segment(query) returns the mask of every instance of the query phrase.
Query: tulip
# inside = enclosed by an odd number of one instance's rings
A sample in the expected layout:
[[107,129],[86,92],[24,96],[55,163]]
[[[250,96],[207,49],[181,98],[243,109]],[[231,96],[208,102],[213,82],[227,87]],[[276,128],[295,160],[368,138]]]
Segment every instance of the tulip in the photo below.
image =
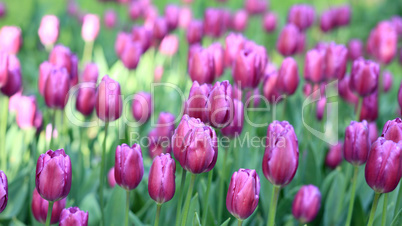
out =
[[141,123],[144,123],[149,120],[153,110],[151,95],[148,93],[144,92],[140,92],[134,95],[134,96],[132,108],[132,113],[135,120]]
[[272,12],[269,12],[265,14],[263,18],[263,27],[265,30],[265,31],[269,33],[274,31],[276,30],[277,22],[277,16],[276,14]]
[[326,107],[327,99],[325,97],[321,97],[321,98],[317,103],[317,107],[316,116],[319,121],[320,121],[324,118],[323,117]]
[[165,7],[164,16],[165,16],[169,31],[170,29],[171,31],[176,29],[178,25],[180,12],[180,8],[178,6],[174,5],[168,5]]
[[349,59],[353,61],[363,56],[363,43],[358,39],[351,39],[348,44],[348,49]]
[[214,74],[215,78],[218,78],[223,74],[224,70],[224,51],[222,45],[219,43],[218,42],[211,44],[208,48],[208,49],[213,57],[214,65]]
[[81,226],[87,226],[88,224],[88,212],[81,211],[78,207],[69,207],[71,208],[63,209],[62,213],[61,211],[60,220],[60,226],[68,226],[72,225]]
[[108,122],[113,121],[121,117],[122,109],[122,101],[119,83],[114,80],[110,78],[106,74],[97,88],[95,107],[96,107],[97,116],[102,120]]
[[215,38],[220,37],[224,32],[224,23],[222,15],[222,11],[221,9],[213,8],[207,8],[204,13],[204,24],[203,22],[204,28],[204,34]]
[[46,15],[42,18],[38,32],[39,37],[42,44],[46,46],[51,46],[55,44],[58,38],[59,32],[59,22],[58,18],[54,15]]
[[248,13],[253,14],[258,14],[263,13],[266,9],[268,4],[267,1],[263,0],[246,0],[244,8],[246,9]]
[[232,87],[229,81],[225,81],[221,82],[216,82],[212,88],[207,102],[208,110],[208,120],[211,125],[216,128],[221,128],[231,123],[233,119],[233,111],[234,113],[233,106],[232,91]]
[[[256,89],[249,91],[246,94],[246,105],[248,102],[248,106],[246,107],[254,106],[252,107],[257,108],[260,104],[262,98],[261,97],[260,93],[259,88],[256,88]],[[242,98],[238,99],[239,100]]]
[[303,54],[305,50],[306,42],[306,37],[305,33],[301,33],[303,32],[299,33],[299,35],[297,39],[297,46],[296,53],[299,54]]
[[368,95],[372,93],[376,90],[378,82],[379,70],[379,65],[373,61],[367,60],[362,59],[364,58],[359,58],[353,62],[353,65],[351,71],[350,88],[356,92],[363,97]]
[[328,10],[323,12],[320,18],[320,28],[323,32],[327,32],[333,29],[335,24],[334,25],[334,20],[336,15],[335,14],[335,10],[331,9]]
[[325,163],[329,168],[334,169],[341,163],[343,158],[342,154],[343,150],[343,142],[339,141],[336,145],[331,145],[329,150],[327,154],[325,159]]
[[92,42],[97,38],[99,31],[100,27],[100,23],[99,18],[97,15],[93,14],[88,14],[84,16],[83,21],[81,33],[83,39],[87,42]]
[[70,86],[72,87],[78,84],[78,65],[79,61],[77,55],[73,54],[71,57],[72,66],[69,76],[70,74]]
[[225,59],[225,64],[227,67],[231,67],[238,54],[243,48],[246,40],[245,39],[241,34],[230,33],[225,39],[225,45],[226,45],[224,57]]
[[217,137],[214,130],[211,127],[207,126],[198,119],[187,116],[189,115],[184,115],[180,123],[176,129],[172,138],[172,146],[174,155],[184,169],[194,174],[198,174],[210,171],[215,165],[218,153],[217,141]]
[[334,43],[330,43],[326,51],[325,58],[325,76],[330,79],[342,79],[345,75],[347,66],[348,52],[347,48],[343,45],[338,45]]
[[344,154],[345,160],[355,166],[361,165],[366,162],[370,146],[368,124],[365,120],[361,122],[352,121],[346,129],[345,133],[344,150]]
[[382,137],[383,137],[387,140],[391,140],[396,143],[397,143],[400,141],[402,141],[402,121],[400,118],[396,118],[393,120],[388,120],[384,126],[382,133]]
[[149,143],[148,152],[151,159],[153,159],[157,156],[161,154],[167,153],[171,153],[172,150],[170,140],[164,139],[162,139],[155,134],[157,133],[156,129],[153,129],[148,135]]
[[153,27],[153,35],[154,39],[159,40],[161,40],[167,35],[168,31],[168,26],[167,22],[165,18],[158,17],[154,22]]
[[115,27],[118,19],[116,12],[112,9],[108,9],[110,10],[105,11],[104,16],[104,23],[106,27],[110,29]]
[[18,68],[11,69],[11,67],[9,66],[7,82],[0,88],[0,91],[5,95],[9,97],[13,95],[18,92],[21,88],[22,84],[22,78],[20,69],[18,64]]
[[3,212],[7,205],[8,199],[8,182],[7,177],[4,172],[0,170],[0,213]]
[[258,175],[255,170],[245,169],[240,169],[232,175],[226,199],[226,206],[229,212],[236,218],[241,222],[249,217],[255,210],[258,204],[259,199],[260,187],[260,180]]
[[383,21],[378,24],[375,29],[374,38],[374,45],[373,54],[377,59],[379,61],[384,64],[389,64],[395,56],[397,48],[397,44],[398,38],[397,33],[393,25],[389,22]]
[[207,103],[209,94],[211,90],[211,85],[207,84],[203,84],[200,86],[198,82],[194,81],[192,86],[190,90],[188,99],[185,104],[185,114],[188,114],[190,117],[199,118],[202,122],[207,123],[208,121],[208,107]]
[[49,150],[44,154],[41,154],[37,161],[36,170],[36,178],[35,180],[36,188],[41,197],[50,202],[54,202],[62,199],[66,197],[70,193],[72,175],[70,158],[66,153],[65,155],[64,149],[59,149],[55,151]]
[[341,6],[335,9],[336,13],[334,15],[334,22],[336,26],[346,26],[349,24],[351,15],[351,10],[349,6],[347,5],[343,5],[345,6]]
[[41,126],[42,122],[42,116],[37,106],[36,99],[34,96],[21,96],[18,101],[17,112],[16,120],[19,127],[22,129],[37,128],[38,130]]
[[140,146],[137,144],[135,144],[131,147],[126,144],[122,144],[117,146],[116,150],[115,159],[115,179],[117,184],[123,188],[127,190],[132,190],[136,188],[141,181],[143,176],[144,171],[142,154]]
[[312,221],[317,215],[321,205],[321,194],[319,190],[316,186],[312,185],[305,185],[300,188],[295,197],[292,204],[292,213],[295,218],[302,224],[304,224]]
[[0,4],[0,18],[2,18],[6,15],[7,11],[6,6],[2,1]]
[[298,86],[299,82],[299,78],[297,62],[292,58],[290,57],[286,57],[283,61],[278,74],[277,86],[279,90],[289,95],[292,95],[296,90]]
[[233,14],[232,25],[233,29],[238,32],[242,32],[246,29],[248,22],[248,15],[246,11],[244,10],[240,10],[236,12],[235,12],[234,16]]
[[142,52],[143,52],[147,51],[150,47],[152,43],[152,39],[153,31],[150,29],[143,26],[135,26],[132,28],[131,37],[132,41],[136,41],[141,43],[142,47]]
[[354,94],[349,85],[350,81],[350,76],[346,76],[341,80],[339,81],[338,86],[338,92],[341,97],[346,101],[353,104],[357,104],[358,102],[358,97]]
[[235,99],[233,100],[234,106],[234,113],[233,120],[230,124],[225,127],[221,129],[221,131],[224,136],[231,137],[236,137],[240,135],[242,131],[244,122],[244,111],[243,102],[242,104],[241,100]]
[[270,103],[278,103],[282,98],[281,94],[278,89],[277,84],[278,76],[278,72],[276,71],[272,71],[274,72],[266,73],[263,84],[263,93],[265,98],[267,98]]
[[7,83],[8,75],[8,66],[9,58],[8,54],[2,51],[0,51],[0,88],[1,88]]
[[41,63],[39,69],[39,70],[38,89],[40,94],[43,96],[44,96],[45,86],[46,88],[46,82],[48,78],[50,73],[53,69],[54,66],[50,63],[48,61],[44,61],[46,62]]
[[116,184],[115,175],[115,170],[113,166],[109,171],[107,176],[108,178],[108,183],[111,188],[114,188]]
[[305,4],[300,4],[296,5],[293,5],[289,10],[287,21],[295,25],[302,31],[306,30],[308,28],[313,24],[315,15],[313,7]]
[[129,10],[129,16],[131,20],[136,20],[140,18],[143,14],[144,8],[139,2],[140,1],[133,1],[129,4],[128,8],[129,6],[128,12]]
[[295,25],[291,24],[287,24],[282,30],[278,38],[277,45],[276,45],[278,52],[279,52],[284,56],[289,56],[295,54],[297,50],[298,41],[298,37],[300,33],[298,29]]
[[64,67],[67,71],[69,75],[74,69],[73,69],[72,54],[69,48],[62,45],[56,45],[52,50],[49,55],[49,63],[57,67],[63,68]]
[[125,45],[120,57],[125,67],[130,70],[136,69],[141,57],[141,55],[143,52],[141,43],[137,41],[128,41]]
[[[182,7],[180,10],[179,17],[179,21],[178,23],[180,28],[185,29],[187,29],[189,25],[193,18],[192,11],[190,7]],[[202,26],[201,29],[202,31]]]
[[20,28],[19,27],[11,26],[3,26],[0,31],[0,50],[8,53],[9,54],[17,54],[22,44],[22,33]]
[[176,167],[175,162],[169,154],[160,154],[154,158],[154,159],[149,172],[148,187],[148,191],[150,196],[153,200],[159,204],[161,204],[171,200],[173,198],[175,191],[175,175]]
[[202,21],[196,20],[194,20],[190,22],[186,31],[186,38],[189,44],[192,45],[190,44],[200,43],[202,39],[203,33],[203,25]]
[[85,116],[90,116],[93,111],[95,107],[96,99],[96,83],[87,82],[84,87],[81,87],[78,92],[77,96],[76,105],[76,109]]
[[192,51],[191,56],[189,59],[188,68],[188,72],[192,81],[196,81],[200,83],[201,84],[208,83],[212,83],[214,79],[215,70],[214,63],[214,58],[210,51],[207,50],[209,49],[204,49],[201,47],[194,47],[190,50]]
[[310,50],[306,53],[304,69],[304,78],[308,81],[315,83],[319,83],[323,81],[325,79],[324,74],[325,76],[324,72],[325,66],[324,68],[325,58],[325,51],[316,49],[311,49],[313,50]]
[[175,35],[166,35],[162,40],[159,47],[159,51],[163,54],[171,57],[176,54],[177,50],[178,52],[179,41],[178,37]]
[[164,71],[163,66],[159,66],[157,65],[154,70],[154,82],[160,82],[162,78],[163,74]]
[[391,18],[391,22],[394,26],[398,34],[398,35],[402,35],[402,17],[400,16],[394,16]]
[[119,32],[117,35],[117,37],[115,43],[115,51],[117,56],[120,57],[125,49],[125,45],[131,40],[130,34],[128,33],[123,32]]
[[370,143],[371,145],[377,140],[378,136],[377,126],[375,121],[373,122],[368,123],[369,135]]
[[388,71],[383,71],[383,73],[381,77],[382,77],[383,81],[382,80],[383,88],[384,92],[387,92],[392,88],[393,78],[392,74]]
[[47,80],[46,81],[44,91],[44,96],[46,105],[50,108],[55,108],[64,109],[65,106],[68,100],[68,94],[70,86],[69,76],[67,70],[64,68],[53,68],[50,73]]
[[374,93],[368,96],[363,98],[359,119],[361,121],[363,120],[374,121],[377,119],[378,115],[378,93],[376,90]]
[[82,74],[82,81],[85,82],[90,82],[97,83],[99,72],[98,67],[96,63],[88,63],[87,65],[86,63],[84,70]]
[[[33,192],[31,207],[32,213],[36,220],[40,223],[45,224],[47,218],[49,202],[41,197],[40,195],[35,188]],[[52,213],[51,217],[50,224],[55,224],[59,222],[61,211],[65,208],[66,204],[66,198],[65,198],[58,201],[54,202],[53,207],[51,213]]]

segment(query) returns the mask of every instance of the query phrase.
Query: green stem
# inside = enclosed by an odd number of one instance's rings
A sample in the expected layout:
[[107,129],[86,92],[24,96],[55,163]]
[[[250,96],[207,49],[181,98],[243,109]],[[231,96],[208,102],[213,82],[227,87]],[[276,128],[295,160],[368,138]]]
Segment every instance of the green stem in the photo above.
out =
[[372,207],[370,214],[369,221],[367,225],[368,226],[372,226],[374,221],[374,218],[378,202],[379,198],[381,194],[382,193],[375,193],[375,195]]
[[154,226],[158,226],[159,224],[160,213],[162,204],[157,203],[157,208],[155,220]]
[[238,219],[238,226],[242,226],[243,220]]
[[272,195],[271,200],[270,209],[267,224],[269,226],[273,226],[275,222],[275,218],[277,205],[278,198],[280,190],[280,187],[278,186],[273,185]]
[[54,202],[49,201],[48,204],[48,209],[47,213],[46,224],[44,225],[48,226],[50,225],[52,212]]
[[347,218],[345,225],[348,226],[350,226],[350,223],[352,218],[353,208],[355,197],[356,187],[357,183],[358,171],[358,166],[354,166],[354,174],[353,176],[351,196],[349,206]]
[[189,188],[187,192],[187,194],[184,206],[182,218],[181,225],[184,226],[186,225],[187,218],[189,210],[190,202],[191,202],[191,198],[195,182],[196,176],[196,174],[191,174],[191,178]]
[[[228,148],[225,148],[225,150],[223,162],[223,166],[221,176],[219,182],[219,197],[218,218],[218,222],[221,222],[222,213],[223,209],[224,197],[224,185],[226,174],[226,165],[228,150]],[[206,224],[201,224],[204,225]]]
[[354,120],[359,121],[360,116],[362,108],[363,102],[363,97],[359,97],[358,106],[356,112],[356,119]]
[[186,177],[186,172],[188,172],[184,169],[183,168],[181,180],[181,184],[179,192],[179,200],[177,205],[176,218],[176,226],[178,226],[180,223],[179,218],[180,220],[181,210],[181,209],[183,198],[184,189]]
[[125,225],[128,226],[128,220],[129,212],[129,208],[130,198],[129,200],[130,194],[130,190],[126,190],[126,202],[125,217]]
[[100,203],[101,213],[101,225],[104,225],[104,211],[103,206],[104,208],[103,197],[103,191],[105,175],[105,162],[106,146],[106,142],[108,127],[109,123],[107,122],[105,122],[104,135],[103,146],[102,150],[101,167],[100,177],[99,184],[100,187],[99,192]]
[[88,41],[90,42],[85,42],[84,48],[83,57],[82,63],[84,64],[83,66],[85,66],[85,64],[86,63],[91,61],[92,59],[92,53],[93,45],[93,41]]
[[49,145],[48,149],[52,149],[53,148],[53,144],[54,140],[53,137],[53,133],[55,129],[55,122],[56,114],[57,110],[55,109],[53,109],[51,125],[50,138]]
[[384,195],[383,210],[382,217],[381,226],[385,226],[386,224],[386,217],[387,207],[388,193],[385,193]]
[[6,136],[8,111],[9,99],[9,98],[5,96],[1,99],[3,99],[3,104],[2,108],[3,110],[0,123],[0,141],[1,163],[1,167],[4,171],[5,170],[8,168],[6,166],[7,164],[6,142]]
[[203,213],[202,225],[206,225],[207,218],[208,212],[208,201],[210,190],[211,185],[212,181],[213,174],[213,170],[210,170],[208,174],[207,191],[206,189],[205,200],[205,204],[204,208]]

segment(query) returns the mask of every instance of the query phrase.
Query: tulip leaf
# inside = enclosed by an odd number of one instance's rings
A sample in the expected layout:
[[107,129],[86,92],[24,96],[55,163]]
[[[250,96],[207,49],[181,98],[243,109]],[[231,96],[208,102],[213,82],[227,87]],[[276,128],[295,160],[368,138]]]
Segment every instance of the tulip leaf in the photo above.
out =
[[16,178],[9,184],[8,190],[9,194],[8,195],[8,202],[7,206],[4,211],[0,214],[0,220],[7,219],[9,219],[17,216],[20,212],[22,207],[26,205],[27,200],[28,188],[28,184],[25,176],[21,176]]
[[341,171],[336,171],[336,176],[333,181],[326,197],[324,209],[324,225],[333,225],[337,222],[338,222],[341,216],[344,205],[343,201],[345,200],[345,192],[346,180],[344,176]]
[[120,187],[116,185],[107,201],[107,202],[106,206],[104,210],[105,218],[105,225],[121,225],[122,221],[125,217],[125,211],[126,195],[126,191]]
[[194,213],[193,226],[200,226],[201,225],[198,214],[197,212]]
[[82,211],[88,211],[89,215],[88,221],[88,225],[95,225],[99,224],[99,220],[101,219],[101,212],[100,207],[94,193],[90,193],[83,199],[82,200],[79,207]]
[[397,215],[396,215],[392,221],[391,226],[398,226],[402,225],[402,209],[400,209],[400,210]]
[[193,213],[200,212],[200,206],[198,198],[198,193],[196,193],[191,200],[191,203],[189,208],[187,221],[186,224],[187,225],[192,224],[188,222],[194,222],[194,220],[195,214]]
[[228,226],[230,222],[230,219],[232,218],[228,218],[227,220],[223,222],[220,226]]

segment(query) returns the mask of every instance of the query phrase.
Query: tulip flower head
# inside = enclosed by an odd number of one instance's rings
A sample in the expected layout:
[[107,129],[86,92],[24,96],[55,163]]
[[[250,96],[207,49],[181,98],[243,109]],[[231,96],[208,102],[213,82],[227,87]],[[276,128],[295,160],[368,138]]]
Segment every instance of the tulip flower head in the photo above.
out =
[[384,137],[387,140],[391,140],[396,143],[400,143],[398,142],[402,141],[402,122],[401,118],[394,118],[396,119],[387,121],[383,128],[382,135],[380,136]]
[[344,159],[353,165],[356,166],[364,164],[367,160],[368,155],[370,148],[370,142],[369,135],[368,124],[365,120],[361,122],[352,121],[346,129],[345,133],[344,148]]
[[300,222],[303,224],[310,222],[315,218],[321,206],[321,194],[319,190],[316,186],[312,185],[305,185],[300,188],[295,197],[292,204],[292,213],[295,218]]
[[8,182],[7,177],[4,172],[0,170],[0,213],[3,212],[7,205],[8,199]]
[[88,42],[92,42],[97,38],[100,28],[100,21],[98,16],[94,14],[88,14],[84,16],[83,21],[81,34],[84,41]]
[[131,147],[126,144],[122,144],[117,146],[115,156],[115,179],[117,184],[123,188],[127,190],[133,190],[138,186],[142,179],[144,172],[143,160],[141,148],[138,144],[135,144]]
[[148,190],[149,194],[153,200],[160,204],[169,201],[173,198],[175,191],[175,173],[176,167],[175,162],[172,158],[169,153],[167,154],[161,154],[155,157],[149,172],[148,186]]
[[62,213],[61,211],[60,220],[60,226],[68,226],[72,225],[83,226],[87,226],[88,224],[88,212],[85,212],[81,210],[77,207],[69,207],[71,208],[63,209]]
[[0,31],[0,51],[3,51],[8,53],[9,54],[17,54],[22,44],[22,33],[20,28],[15,26],[3,26]]
[[331,146],[330,147],[325,159],[325,163],[329,168],[334,169],[342,162],[343,158],[342,153],[343,155],[343,142],[339,142],[335,145]]
[[234,110],[234,106],[232,96],[232,87],[229,81],[225,81],[221,82],[216,82],[212,88],[209,97],[208,95],[208,100],[207,104],[208,108],[208,121],[213,127],[217,128],[221,128],[231,123],[233,119]]
[[378,81],[379,73],[380,68],[378,64],[372,61],[368,60],[364,60],[363,58],[359,58],[353,62],[351,71],[350,88],[356,92],[361,96],[366,96],[373,93],[376,89],[378,85]]
[[132,113],[135,120],[141,123],[144,123],[149,120],[153,110],[151,94],[144,92],[140,92],[134,95],[134,96],[132,108]]
[[110,122],[120,118],[122,111],[122,101],[120,87],[119,83],[106,75],[103,78],[97,89],[95,106],[97,115],[101,120]]
[[58,18],[54,15],[46,15],[42,18],[38,32],[38,34],[42,44],[46,46],[49,45],[53,45],[56,43],[59,33],[59,22]]
[[[32,213],[36,220],[40,223],[45,224],[47,216],[48,209],[48,205],[49,205],[48,201],[42,198],[35,188],[33,192],[32,199],[31,207]],[[65,208],[66,204],[66,198],[65,198],[58,201],[54,202],[52,210],[52,213],[50,222],[51,224],[55,224],[59,222],[61,211]]]

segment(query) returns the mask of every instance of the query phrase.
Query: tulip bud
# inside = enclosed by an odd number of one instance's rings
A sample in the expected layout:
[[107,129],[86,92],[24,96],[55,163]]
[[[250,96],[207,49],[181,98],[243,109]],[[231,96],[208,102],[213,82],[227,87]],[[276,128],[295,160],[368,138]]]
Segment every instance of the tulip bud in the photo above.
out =
[[263,84],[263,93],[265,98],[267,98],[270,103],[278,103],[282,98],[282,97],[278,89],[277,84],[278,77],[278,73],[276,70],[269,73],[266,73]]
[[61,211],[60,220],[60,226],[68,226],[72,225],[81,226],[87,226],[88,224],[88,212],[81,211],[78,207],[69,207],[71,208],[63,209],[62,213]]
[[384,92],[387,92],[392,88],[393,78],[392,74],[388,71],[383,71],[383,76],[382,74],[383,83],[382,81],[383,87]]
[[[183,7],[180,9],[179,18],[179,27],[183,29],[187,29],[189,25],[193,18],[192,11],[190,7]],[[202,26],[200,29],[202,30]]]
[[225,43],[226,47],[225,48],[225,57],[224,55],[225,61],[225,65],[228,67],[232,67],[232,65],[239,53],[243,48],[246,40],[245,39],[241,34],[230,33],[225,39]]
[[348,49],[349,59],[353,61],[363,56],[363,43],[358,39],[351,39],[348,44]]
[[400,142],[396,143],[392,141],[384,139],[383,137],[379,137],[373,144],[371,148],[365,168],[365,178],[367,183],[375,192],[380,193],[388,193],[393,191],[397,186],[402,176],[402,143]]
[[255,210],[258,204],[259,199],[260,185],[260,180],[258,175],[255,170],[245,169],[240,169],[232,175],[226,199],[226,206],[229,212],[235,217],[240,220],[247,219]]
[[201,84],[208,83],[212,83],[214,79],[215,70],[214,63],[214,58],[210,51],[208,49],[204,49],[201,47],[194,47],[192,48],[191,49],[191,57],[189,57],[188,70],[188,72],[192,80],[192,81],[196,81],[200,83]]
[[185,114],[182,118],[180,123],[176,129],[172,138],[172,145],[175,158],[178,160],[182,168],[194,174],[198,174],[212,170],[216,163],[218,154],[217,137],[215,131],[211,127],[207,126],[198,119],[192,118]]
[[42,44],[46,46],[47,45],[53,45],[57,40],[59,33],[59,22],[58,18],[54,15],[46,15],[42,18],[38,32],[38,34]]
[[[48,205],[49,205],[48,201],[42,198],[35,188],[33,192],[31,207],[32,213],[35,218],[39,223],[44,224],[45,224],[47,216],[48,210]],[[66,204],[66,198],[65,198],[58,201],[54,202],[52,210],[51,221],[50,219],[50,224],[55,224],[59,222],[61,211],[65,208]]]
[[235,13],[232,20],[232,26],[234,30],[238,32],[242,32],[246,29],[248,22],[248,15],[246,11],[244,10],[240,10],[236,12]]
[[234,109],[233,110],[232,87],[228,80],[221,82],[216,82],[212,88],[209,96],[207,104],[208,110],[208,120],[211,125],[216,128],[221,128],[227,125],[232,122]]
[[280,122],[276,120],[270,124],[269,124],[267,132],[267,140],[265,149],[265,153],[263,158],[262,165],[263,172],[265,177],[274,185],[283,187],[290,183],[294,176],[297,170],[298,166],[299,151],[298,148],[298,141],[292,125],[285,121]]
[[95,107],[96,107],[97,116],[104,121],[113,121],[121,117],[122,110],[122,100],[121,95],[120,86],[118,82],[110,78],[109,76],[105,75],[97,88]]
[[112,9],[108,9],[110,10],[105,11],[104,16],[104,23],[106,27],[110,29],[115,27],[118,19],[117,16],[116,12]]
[[132,113],[135,120],[141,123],[144,123],[149,120],[153,110],[151,95],[148,93],[144,92],[140,92],[134,95],[134,96],[132,108]]
[[77,96],[76,105],[76,109],[85,116],[90,116],[93,111],[95,106],[96,98],[96,83],[91,82],[87,82],[85,83],[81,83],[85,86],[79,89]]
[[42,122],[41,115],[37,106],[36,100],[34,96],[21,96],[18,101],[17,112],[16,120],[19,127],[22,129],[36,128],[40,127]]
[[265,31],[269,33],[274,31],[276,30],[277,22],[277,16],[276,14],[272,12],[269,12],[265,14],[263,18],[263,27],[265,30]]
[[194,20],[190,22],[188,27],[186,31],[186,37],[189,44],[192,45],[190,44],[200,43],[202,39],[203,33],[203,25],[202,21],[196,20]]
[[322,82],[325,78],[324,75],[325,51],[316,49],[311,49],[313,50],[310,50],[306,53],[304,69],[304,76],[306,80],[314,83],[318,83]]
[[288,14],[288,23],[290,23],[294,24],[302,31],[306,30],[308,28],[313,24],[315,15],[313,7],[305,4],[296,4],[291,7]]
[[278,38],[277,45],[276,45],[278,52],[279,52],[284,56],[289,56],[295,54],[297,49],[299,32],[298,28],[295,25],[291,24],[287,24],[282,30]]
[[82,81],[85,82],[91,82],[96,83],[98,79],[99,72],[98,67],[96,63],[88,63],[87,65],[86,63],[84,70],[82,74]]
[[8,53],[9,54],[17,54],[22,44],[22,37],[21,30],[19,27],[11,26],[3,26],[0,31],[0,50]]
[[344,150],[344,156],[345,160],[352,164],[356,166],[364,164],[367,160],[368,153],[370,148],[369,131],[367,122],[365,121],[359,122],[352,121],[346,129],[345,133]]
[[8,182],[7,177],[4,172],[0,170],[0,213],[3,212],[7,205],[8,199]]
[[248,13],[253,14],[258,14],[262,13],[266,10],[268,3],[268,1],[262,0],[246,0],[244,8],[246,9]]
[[174,5],[168,5],[165,7],[164,16],[166,19],[166,20],[168,27],[169,30],[174,30],[176,29],[178,25],[180,12],[180,8],[178,6]]
[[154,21],[153,28],[153,35],[154,39],[159,40],[161,40],[167,35],[168,31],[168,25],[166,19],[164,18],[159,17]]
[[130,40],[131,38],[129,33],[121,32],[120,31],[117,35],[117,37],[115,43],[115,51],[117,56],[120,57],[125,49],[125,47],[126,43],[130,42]]
[[108,183],[111,188],[114,188],[116,184],[115,175],[115,170],[113,166],[109,171],[108,174]]
[[64,109],[65,106],[68,100],[68,94],[70,86],[69,76],[66,69],[64,68],[53,68],[50,73],[47,80],[46,81],[44,91],[44,96],[46,104],[49,108],[55,108]]
[[368,96],[363,98],[362,108],[361,109],[361,113],[359,119],[361,121],[363,120],[374,121],[377,119],[378,115],[378,93],[376,90],[375,92]]
[[140,2],[138,1],[133,1],[129,4],[128,8],[129,6],[128,12],[129,10],[129,16],[131,20],[136,20],[140,18],[143,14],[144,8]]
[[323,117],[326,107],[327,99],[325,97],[321,97],[321,98],[317,103],[316,116],[319,121],[320,121],[324,118]]
[[334,21],[337,27],[338,26],[345,26],[349,24],[351,15],[351,11],[350,6],[346,5],[342,6],[341,6],[336,9],[336,13],[334,15]]
[[162,154],[155,157],[151,166],[149,173],[148,186],[148,190],[150,197],[158,203],[161,204],[171,200],[173,198],[175,191],[175,176],[176,166],[175,162],[169,154]]
[[328,10],[323,12],[320,18],[320,27],[321,31],[326,32],[327,32],[333,29],[335,24],[334,25],[335,15],[335,10],[331,9]]
[[306,37],[305,33],[300,32],[297,40],[297,48],[296,53],[299,54],[303,54],[305,50],[306,42]]
[[142,179],[144,172],[143,160],[141,148],[138,144],[135,144],[131,147],[126,144],[122,144],[117,146],[115,156],[115,179],[117,184],[123,188],[127,190],[133,190],[138,186]]
[[329,150],[327,154],[325,159],[325,163],[329,168],[334,169],[342,162],[343,158],[342,154],[343,150],[343,142],[339,141],[336,145],[331,145]]
[[391,18],[391,22],[394,26],[398,34],[398,35],[402,35],[402,17],[400,16],[394,16]]
[[215,78],[219,78],[223,74],[224,70],[224,51],[222,45],[219,43],[218,42],[211,44],[208,48],[208,49],[213,57],[214,63],[214,74]]
[[296,90],[298,86],[299,82],[299,78],[297,62],[292,58],[288,57],[283,60],[278,76],[277,85],[278,89],[285,93],[289,95],[292,95]]
[[374,45],[375,43],[373,55],[377,58],[377,60],[384,64],[389,64],[392,60],[396,54],[398,37],[397,38],[397,33],[394,27],[390,22],[384,21],[378,24],[375,29],[374,40]]
[[209,84],[203,84],[200,86],[198,82],[194,81],[192,86],[190,90],[188,99],[185,104],[185,114],[187,114],[191,117],[195,118],[199,118],[202,122],[207,123],[208,121],[208,110],[209,106],[207,104],[209,94],[211,90],[211,85]]
[[321,194],[319,190],[316,186],[312,185],[305,185],[300,188],[295,197],[292,204],[292,213],[295,218],[302,224],[304,224],[313,221],[316,216],[321,206]]
[[345,75],[347,66],[348,52],[347,48],[343,45],[338,45],[334,43],[330,43],[326,51],[325,58],[325,76],[329,79],[342,79]]
[[[18,92],[21,88],[22,84],[22,78],[20,69],[18,64],[18,67],[16,68],[12,68],[12,66],[9,66],[7,82],[0,88],[0,91],[5,95],[9,97],[13,95]],[[11,54],[10,57],[11,59]]]
[[224,23],[222,15],[222,11],[221,9],[213,8],[207,8],[204,13],[204,24],[203,22],[204,28],[204,34],[215,38],[220,37],[224,32]]
[[49,75],[53,68],[53,65],[47,61],[46,61],[42,63],[41,62],[39,69],[39,70],[38,89],[40,94],[43,96],[44,96],[45,86],[46,88],[46,82],[49,76]]
[[2,88],[7,82],[8,76],[8,72],[9,56],[6,52],[0,51],[0,88]]
[[366,96],[374,92],[377,88],[379,72],[379,65],[371,60],[364,60],[363,58],[359,58],[353,62],[353,65],[351,71],[350,88],[356,92],[361,96]]
[[230,124],[225,127],[221,129],[221,131],[224,136],[231,137],[236,137],[240,135],[242,131],[244,122],[244,110],[243,103],[239,100],[235,99],[233,100],[234,106],[234,113],[233,120]]
[[91,42],[95,40],[97,38],[99,31],[100,27],[100,23],[99,18],[97,15],[93,14],[88,14],[84,16],[83,21],[81,34],[83,39],[87,42]]
[[[152,30],[143,26],[139,27],[140,26],[134,26],[131,33],[131,37],[132,41],[136,41],[141,43],[142,48],[142,52],[146,52],[150,47],[152,43]],[[129,37],[128,39],[130,39]]]
[[136,69],[141,57],[142,52],[143,52],[142,48],[141,43],[140,43],[136,41],[128,41],[125,45],[120,57],[121,57],[121,60],[126,68],[130,70]]
[[157,131],[158,130],[154,129],[148,134],[149,145],[148,149],[149,155],[152,159],[161,154],[167,153],[171,153],[172,150],[171,145],[171,140],[170,142],[171,137],[160,137],[157,135]]
[[383,137],[387,140],[391,140],[396,143],[397,143],[400,141],[402,141],[402,121],[400,118],[396,118],[393,120],[388,120],[384,126],[382,133],[382,137]]
[[338,92],[341,97],[346,101],[353,104],[357,104],[358,102],[358,98],[353,92],[350,87],[350,76],[345,76],[338,84]]
[[2,18],[6,15],[7,11],[6,6],[3,2],[0,2],[0,18]]
[[73,65],[71,57],[72,55],[70,49],[62,45],[56,45],[52,50],[49,55],[49,62],[53,65],[62,68],[64,67],[67,71],[69,75],[70,74],[72,70]]
[[41,196],[48,201],[57,201],[67,197],[70,191],[71,185],[72,174],[70,157],[66,154],[65,155],[64,149],[59,149],[55,151],[49,150],[44,154],[41,154],[37,161],[36,170],[36,178],[35,182],[36,186],[36,189]]
[[176,54],[177,50],[178,52],[179,41],[178,37],[175,35],[166,35],[162,40],[159,47],[159,51],[163,54],[171,57]]
[[371,122],[369,123],[368,124],[369,134],[370,144],[373,144],[376,140],[378,137],[377,127],[376,122]]

